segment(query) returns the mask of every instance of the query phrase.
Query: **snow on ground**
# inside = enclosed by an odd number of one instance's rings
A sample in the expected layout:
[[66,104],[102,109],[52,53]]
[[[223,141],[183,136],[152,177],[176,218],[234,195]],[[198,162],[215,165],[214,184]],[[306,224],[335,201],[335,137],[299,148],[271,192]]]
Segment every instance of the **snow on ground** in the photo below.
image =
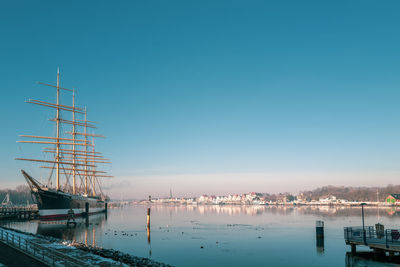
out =
[[[55,261],[55,265],[64,265],[62,259],[66,259],[78,265],[81,264],[92,266],[129,266],[122,263],[111,259],[102,257],[76,248],[70,243],[66,241],[62,242],[56,242],[37,236],[6,229],[0,227],[0,239],[4,240],[7,238],[9,243],[10,243],[17,247],[21,247],[24,252],[39,257],[47,262]],[[46,251],[42,255],[41,251]]]

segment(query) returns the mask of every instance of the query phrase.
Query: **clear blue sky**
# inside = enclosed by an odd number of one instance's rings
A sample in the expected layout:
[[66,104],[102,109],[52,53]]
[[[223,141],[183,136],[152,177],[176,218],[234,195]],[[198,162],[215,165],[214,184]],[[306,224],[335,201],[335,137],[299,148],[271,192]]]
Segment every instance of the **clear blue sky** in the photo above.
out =
[[167,195],[170,188],[182,195],[252,191],[295,191],[325,184],[382,185],[397,183],[400,169],[400,1],[211,1],[1,1],[0,6],[0,67],[1,113],[0,188],[25,183],[18,170],[24,168],[36,175],[41,175],[35,164],[15,162],[13,157],[31,154],[31,145],[17,145],[18,134],[51,134],[55,131],[46,120],[51,117],[50,111],[23,102],[28,98],[54,100],[53,89],[37,85],[36,81],[55,82],[57,66],[61,71],[62,86],[77,88],[78,105],[88,106],[89,119],[101,122],[98,131],[109,138],[97,142],[99,149],[114,161],[110,172],[117,177],[110,183],[117,193],[132,196]]

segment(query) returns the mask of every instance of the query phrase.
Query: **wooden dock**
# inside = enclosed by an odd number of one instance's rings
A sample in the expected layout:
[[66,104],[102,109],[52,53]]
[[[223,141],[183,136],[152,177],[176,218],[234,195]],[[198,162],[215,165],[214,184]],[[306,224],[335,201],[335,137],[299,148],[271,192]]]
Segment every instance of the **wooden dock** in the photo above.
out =
[[38,217],[38,209],[33,207],[25,207],[21,206],[23,207],[0,207],[0,220],[22,219],[33,219]]
[[374,252],[380,253],[384,253],[389,252],[390,255],[394,255],[394,253],[400,253],[400,229],[377,229],[373,226],[366,226],[364,227],[344,227],[344,235],[345,241],[347,245],[351,245],[351,249],[354,254],[356,251],[356,246],[361,245],[366,246],[374,250]]

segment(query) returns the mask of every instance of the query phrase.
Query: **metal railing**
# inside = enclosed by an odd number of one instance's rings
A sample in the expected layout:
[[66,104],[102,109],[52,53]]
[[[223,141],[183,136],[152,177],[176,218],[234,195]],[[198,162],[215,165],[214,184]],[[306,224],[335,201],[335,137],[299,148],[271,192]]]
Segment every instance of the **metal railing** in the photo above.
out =
[[371,245],[375,244],[380,245],[384,244],[387,248],[390,246],[400,246],[400,229],[385,229],[387,230],[379,229],[378,230],[373,226],[366,226],[364,227],[344,227],[344,236],[346,243],[351,241],[356,242],[363,243],[366,245]]
[[20,251],[25,254],[49,266],[66,266],[70,267],[77,266],[88,266],[88,263],[80,260],[59,252],[57,250],[40,245],[35,242],[16,233],[0,228],[0,241],[15,249]]

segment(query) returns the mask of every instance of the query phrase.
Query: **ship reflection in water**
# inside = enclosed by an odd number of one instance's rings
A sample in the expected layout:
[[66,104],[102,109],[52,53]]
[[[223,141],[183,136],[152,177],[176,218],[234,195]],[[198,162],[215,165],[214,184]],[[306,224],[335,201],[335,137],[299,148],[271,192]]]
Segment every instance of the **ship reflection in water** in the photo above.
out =
[[[357,207],[348,208],[338,207],[319,207],[235,206],[202,206],[134,205],[109,209],[107,217],[105,213],[90,216],[87,222],[84,218],[78,218],[76,227],[67,227],[66,221],[56,222],[37,221],[19,222],[2,222],[5,226],[43,235],[105,248],[111,248],[142,257],[147,257],[176,266],[336,266],[392,266],[389,257],[383,261],[368,257],[362,252],[369,250],[360,246],[356,255],[349,255],[350,247],[345,244],[343,234],[343,226],[361,226],[361,209]],[[398,228],[400,221],[398,209],[382,208],[365,208],[365,225],[374,225],[378,222],[388,228]],[[324,221],[324,237],[316,240],[316,221]]]
[[87,218],[76,218],[76,226],[67,225],[67,220],[51,221],[39,221],[38,224],[36,233],[45,236],[49,236],[60,239],[67,240],[74,242],[83,243],[86,245],[96,246],[96,230],[97,228],[100,232],[103,227],[104,229],[104,224],[107,218],[107,214],[101,213],[100,214],[92,215]]

